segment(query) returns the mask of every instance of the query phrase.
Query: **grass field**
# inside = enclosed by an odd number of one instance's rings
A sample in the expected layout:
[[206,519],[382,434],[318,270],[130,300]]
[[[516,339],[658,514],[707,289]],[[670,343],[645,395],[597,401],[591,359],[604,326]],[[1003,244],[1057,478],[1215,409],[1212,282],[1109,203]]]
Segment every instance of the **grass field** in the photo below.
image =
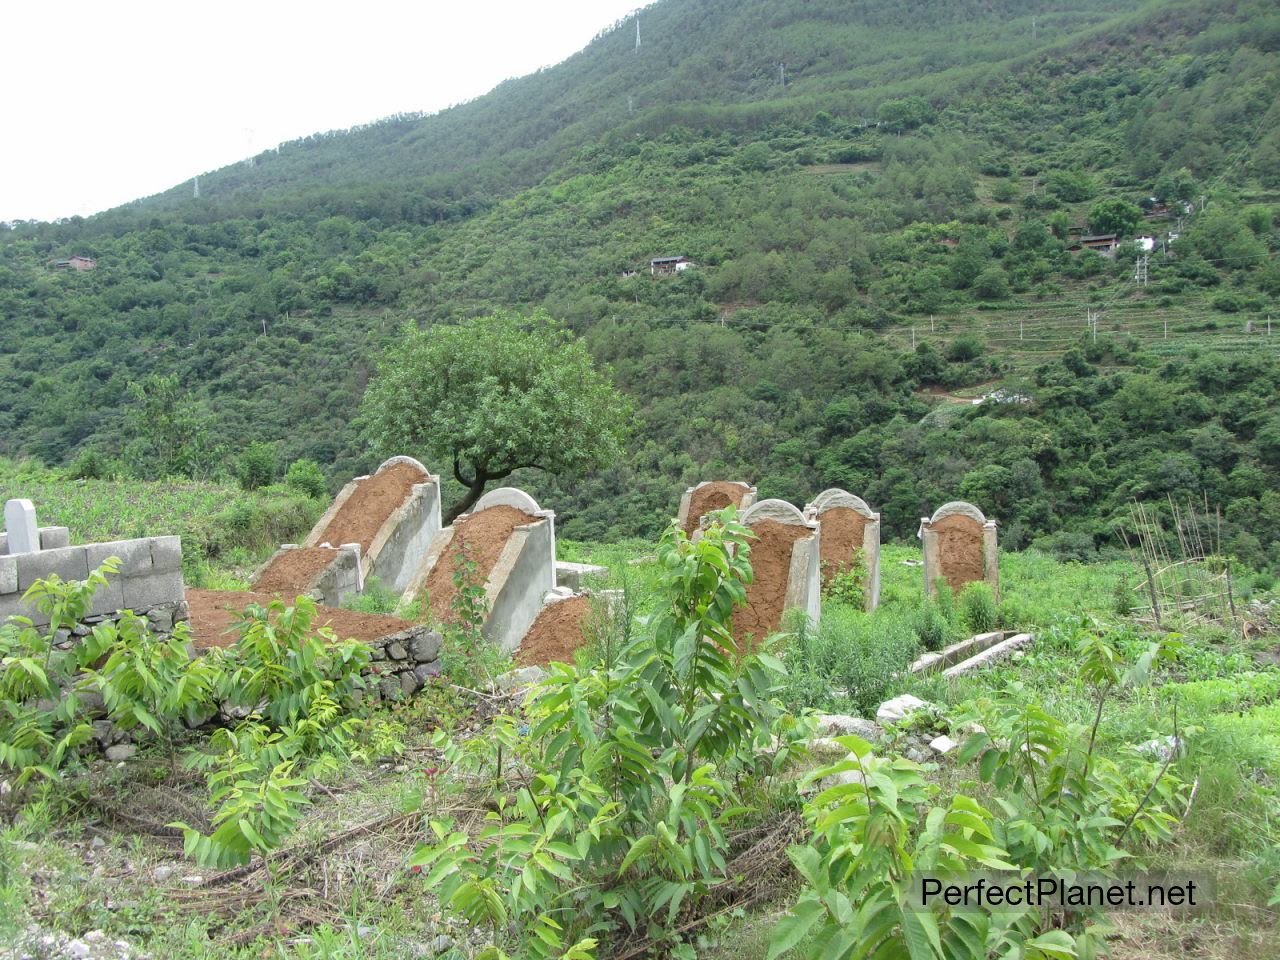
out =
[[[469,956],[469,930],[450,918],[404,863],[424,829],[412,809],[468,817],[486,808],[492,785],[452,778],[430,736],[442,728],[462,740],[482,734],[497,701],[441,683],[413,703],[378,712],[403,741],[404,753],[368,763],[350,761],[304,788],[311,802],[304,821],[272,868],[213,875],[183,859],[180,840],[163,826],[176,818],[198,823],[207,817],[205,781],[190,770],[173,771],[159,748],[149,748],[128,764],[91,763],[59,789],[47,788],[0,836],[0,943],[32,922],[77,937],[93,930],[129,941],[155,957],[208,960],[214,957],[378,960],[431,954],[447,941],[453,957]],[[1199,916],[1119,914],[1110,955],[1125,960],[1280,956],[1276,908],[1266,904],[1280,877],[1280,735],[1280,673],[1271,659],[1280,643],[1273,633],[1244,638],[1224,628],[1188,629],[1183,654],[1143,685],[1116,691],[1097,733],[1103,754],[1117,757],[1176,730],[1187,746],[1172,768],[1195,791],[1170,844],[1136,850],[1150,868],[1210,873],[1219,882],[1216,904]],[[981,673],[953,681],[907,677],[903,668],[920,650],[912,625],[923,608],[919,547],[909,544],[883,548],[881,608],[871,614],[828,599],[811,657],[792,654],[798,639],[780,641],[778,651],[790,666],[786,703],[870,715],[879,699],[910,691],[948,710],[1011,690],[1069,722],[1091,722],[1095,692],[1079,677],[1072,639],[1081,622],[1118,632],[1125,657],[1137,656],[1150,639],[1119,613],[1134,571],[1126,561],[1064,564],[1036,551],[1002,554],[999,626],[1032,631],[1036,639],[1017,656]],[[85,487],[82,497],[111,496],[114,507],[83,514],[84,532],[147,532],[156,515],[141,499],[166,496],[191,524],[207,511],[224,510],[236,491],[223,490],[208,498],[175,484],[137,490],[109,485]],[[651,542],[596,544],[560,541],[560,558],[604,564],[610,571],[594,587],[627,589],[637,616],[654,610],[657,569]],[[763,960],[770,930],[791,902],[786,890],[771,900],[727,915],[701,935],[698,957]],[[971,768],[943,763],[928,774],[946,789],[983,790]],[[47,478],[21,488],[76,504],[73,486]],[[947,612],[954,635],[966,634],[960,597]],[[840,689],[851,680],[865,689]]]

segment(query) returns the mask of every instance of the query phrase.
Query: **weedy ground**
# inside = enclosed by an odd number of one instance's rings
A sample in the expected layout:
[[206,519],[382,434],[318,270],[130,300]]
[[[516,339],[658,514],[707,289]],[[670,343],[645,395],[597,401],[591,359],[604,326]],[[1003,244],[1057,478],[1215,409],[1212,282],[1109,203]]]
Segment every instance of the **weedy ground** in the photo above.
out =
[[[482,734],[490,716],[515,705],[501,695],[446,678],[411,703],[390,708],[404,751],[367,765],[350,764],[308,786],[309,810],[299,831],[268,860],[223,872],[200,869],[183,857],[181,835],[165,825],[178,819],[208,827],[204,781],[192,772],[173,773],[160,750],[117,765],[97,759],[59,788],[47,788],[0,833],[0,944],[13,941],[31,923],[77,936],[99,929],[155,958],[388,958],[469,954],[469,930],[441,909],[406,862],[430,817],[452,816],[462,827],[479,822],[494,805],[495,785],[481,775],[463,779],[448,768],[431,739],[437,729],[461,738]],[[1280,635],[1202,627],[1186,633],[1187,651],[1147,686],[1118,694],[1098,733],[1104,752],[1119,753],[1175,728],[1188,746],[1173,768],[1196,789],[1172,845],[1151,853],[1150,868],[1208,873],[1218,880],[1214,904],[1201,914],[1115,913],[1111,955],[1122,960],[1280,956],[1277,906],[1267,906],[1280,876],[1280,671],[1273,663]],[[1065,633],[1082,616],[1122,624],[1136,577],[1126,561],[1067,565],[1032,552],[1003,556],[1000,627],[1033,630],[1037,639],[1014,659],[964,680],[910,679],[899,672],[915,648],[885,651],[884,696],[910,691],[946,707],[1014,685],[1065,720],[1089,720],[1094,700],[1075,672]],[[728,903],[689,934],[700,957],[740,960],[766,956],[770,931],[793,899],[781,846],[764,844],[758,857],[782,869],[763,872],[757,895]],[[824,617],[859,657],[878,654],[875,642],[918,614],[922,576],[916,548],[888,546],[883,553],[883,606],[873,615],[829,603]],[[611,572],[597,587],[626,587],[636,616],[653,605],[648,544],[611,545],[561,544],[564,557],[603,563]],[[982,793],[972,768],[943,764],[930,775],[952,787]],[[775,798],[761,797],[751,836],[767,837],[767,824],[788,814]],[[850,698],[837,692],[809,697],[818,709],[850,710]]]

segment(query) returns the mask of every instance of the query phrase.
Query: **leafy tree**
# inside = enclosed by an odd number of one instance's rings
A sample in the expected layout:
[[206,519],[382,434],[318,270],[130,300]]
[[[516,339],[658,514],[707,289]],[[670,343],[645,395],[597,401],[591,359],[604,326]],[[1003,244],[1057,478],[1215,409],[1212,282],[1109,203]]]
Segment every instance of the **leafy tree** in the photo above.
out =
[[181,476],[196,478],[208,476],[215,458],[211,437],[211,418],[190,393],[181,391],[177,375],[150,374],[142,380],[128,383],[128,392],[134,403],[127,415],[127,425],[132,438],[126,450],[126,457],[135,475],[146,478]]
[[1009,285],[1008,278],[1003,268],[998,265],[991,265],[982,271],[977,278],[973,286],[974,293],[983,299],[994,300],[1003,299],[1009,295]]
[[488,483],[505,478],[518,469],[534,468],[553,474],[577,474],[606,465],[619,455],[630,410],[605,373],[597,369],[584,345],[541,311],[527,318],[506,312],[423,330],[408,325],[385,355],[362,403],[362,419],[369,437],[381,450],[422,451],[451,462],[454,478],[466,488],[466,494],[446,511],[447,524],[476,503]]
[[929,102],[918,95],[901,99],[889,100],[881,103],[876,112],[877,119],[885,129],[895,132],[899,132],[915,128],[934,119],[935,113]]
[[1108,198],[1097,202],[1090,207],[1088,221],[1091,229],[1098,233],[1114,233],[1122,236],[1131,233],[1142,220],[1142,211],[1137,205],[1119,198]]

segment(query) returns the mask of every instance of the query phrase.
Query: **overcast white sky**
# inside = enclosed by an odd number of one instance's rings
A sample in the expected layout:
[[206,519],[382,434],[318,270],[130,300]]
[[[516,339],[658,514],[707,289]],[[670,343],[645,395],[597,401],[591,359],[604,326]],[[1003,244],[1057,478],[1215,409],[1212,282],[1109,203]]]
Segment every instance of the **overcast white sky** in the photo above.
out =
[[561,61],[645,0],[460,0],[351,0],[341,4],[318,0],[219,0],[212,2],[121,0],[110,2],[6,0],[0,4],[0,55],[6,82],[0,105],[0,221],[85,215],[145,196],[302,135],[360,124],[400,111],[434,111],[484,93],[503,80]]

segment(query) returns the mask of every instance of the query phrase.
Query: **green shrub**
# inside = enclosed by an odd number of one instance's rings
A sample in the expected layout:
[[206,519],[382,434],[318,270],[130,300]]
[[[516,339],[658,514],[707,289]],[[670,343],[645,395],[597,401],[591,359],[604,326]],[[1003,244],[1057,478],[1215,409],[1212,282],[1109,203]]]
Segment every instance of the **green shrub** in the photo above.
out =
[[870,614],[849,607],[833,606],[825,609],[820,627],[814,629],[801,622],[793,631],[784,656],[788,668],[785,701],[791,704],[816,707],[830,705],[833,692],[845,696],[857,711],[871,711],[889,695],[896,678],[917,656],[919,645],[911,618],[898,612],[882,609]]
[[[642,623],[612,669],[587,669],[558,664],[526,703],[526,717],[502,715],[464,747],[446,744],[447,758],[499,779],[498,812],[486,818],[474,838],[450,822],[431,820],[429,838],[410,859],[447,908],[495,936],[482,955],[500,957],[499,943],[521,942],[523,957],[589,958],[602,937],[639,933],[675,945],[683,908],[695,907],[727,880],[731,850],[725,829],[741,810],[745,790],[761,791],[765,777],[779,770],[800,730],[775,701],[782,665],[768,655],[740,651],[728,628],[734,606],[742,602],[749,573],[747,531],[725,511],[693,543],[673,524],[658,546],[660,613]],[[504,763],[518,775],[504,775]]]
[[80,453],[72,463],[67,472],[68,477],[73,480],[94,479],[111,479],[119,473],[119,465],[98,451],[92,450],[85,450]]
[[986,582],[973,582],[966,585],[959,595],[959,616],[961,624],[970,632],[975,634],[989,632],[996,628],[998,617],[998,608],[993,592]]
[[824,583],[823,594],[825,599],[851,606],[858,609],[864,609],[866,604],[867,571],[863,552],[860,548],[852,561]]
[[295,489],[310,497],[317,499],[324,499],[328,491],[328,486],[320,466],[313,460],[303,458],[295,461],[289,465],[284,478],[285,486]]
[[274,445],[255,440],[247,446],[239,458],[236,468],[237,479],[241,487],[246,491],[258,489],[273,483],[279,470]]

